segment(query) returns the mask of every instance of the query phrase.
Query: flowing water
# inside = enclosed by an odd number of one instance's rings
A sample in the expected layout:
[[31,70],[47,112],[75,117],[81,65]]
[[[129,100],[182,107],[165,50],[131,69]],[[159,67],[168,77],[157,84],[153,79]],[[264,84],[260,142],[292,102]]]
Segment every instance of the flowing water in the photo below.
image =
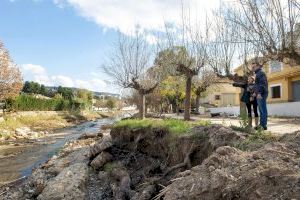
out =
[[88,122],[69,128],[60,129],[53,134],[49,134],[47,137],[40,139],[28,141],[20,141],[8,142],[0,144],[0,187],[9,183],[16,180],[26,177],[31,174],[32,169],[46,161],[60,150],[64,145],[68,141],[78,138],[81,134],[86,133],[92,133],[99,132],[102,125],[114,123],[115,119],[106,118]]

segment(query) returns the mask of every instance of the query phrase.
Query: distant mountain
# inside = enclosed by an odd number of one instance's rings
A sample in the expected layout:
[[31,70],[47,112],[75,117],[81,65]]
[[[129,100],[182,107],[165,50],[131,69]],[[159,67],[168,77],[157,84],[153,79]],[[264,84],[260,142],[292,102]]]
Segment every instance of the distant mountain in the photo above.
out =
[[98,92],[92,91],[93,95],[96,96],[100,97],[107,96],[119,98],[120,96],[120,94],[111,93],[105,92]]
[[[113,97],[120,98],[120,94],[111,93],[107,92],[100,92],[90,91],[92,92],[94,96],[101,97]],[[58,89],[58,87],[54,86],[46,86],[47,89],[53,92],[56,92]],[[76,91],[80,89],[81,88],[69,88],[71,89],[75,92]]]

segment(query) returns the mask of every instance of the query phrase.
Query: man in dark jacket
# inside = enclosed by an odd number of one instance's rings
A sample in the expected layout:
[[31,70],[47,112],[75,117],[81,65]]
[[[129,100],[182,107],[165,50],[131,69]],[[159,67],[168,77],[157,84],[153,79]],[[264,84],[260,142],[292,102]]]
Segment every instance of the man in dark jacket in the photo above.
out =
[[[255,73],[256,77],[255,78],[254,90],[254,94],[256,97],[260,114],[260,126],[265,130],[267,130],[267,120],[268,114],[267,109],[267,105],[266,101],[268,96],[268,83],[266,75],[262,70],[262,66],[257,63],[252,63],[252,68]],[[255,128],[258,129],[258,127]]]

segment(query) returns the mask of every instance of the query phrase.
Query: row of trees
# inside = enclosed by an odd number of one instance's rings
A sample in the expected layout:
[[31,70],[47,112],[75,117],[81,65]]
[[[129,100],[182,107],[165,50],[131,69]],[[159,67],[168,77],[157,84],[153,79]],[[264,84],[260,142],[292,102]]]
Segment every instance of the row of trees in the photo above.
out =
[[45,96],[49,96],[49,92],[47,88],[46,89],[45,85],[37,83],[38,82],[30,81],[26,81],[24,84],[22,91],[22,92],[32,94],[40,94]]
[[[103,66],[104,71],[114,79],[116,84],[124,88],[130,88],[136,91],[140,99],[139,103],[140,117],[145,118],[145,95],[152,93],[158,88],[162,92],[164,87],[175,87],[174,93],[169,100],[177,105],[183,95],[176,89],[183,78],[185,83],[184,102],[184,119],[189,121],[190,117],[192,88],[194,87],[197,101],[197,107],[199,107],[199,97],[213,83],[219,82],[221,77],[234,78],[232,71],[234,57],[238,58],[243,64],[246,73],[251,58],[263,57],[262,63],[273,59],[293,65],[300,64],[300,52],[296,42],[300,35],[300,20],[300,4],[295,0],[238,0],[233,2],[226,3],[222,2],[220,8],[214,11],[214,16],[201,21],[192,19],[190,13],[186,13],[182,3],[182,22],[180,27],[171,27],[166,24],[164,33],[157,35],[156,46],[148,44],[143,33],[139,30],[130,37],[120,36],[111,55],[107,64]],[[169,84],[173,76],[176,80],[175,85]]]
[[[0,101],[5,103],[7,109],[20,110],[51,110],[90,109],[92,106],[92,92],[84,89],[78,89],[76,90],[69,88],[59,86],[56,91],[50,90],[46,87],[36,82],[30,81],[26,81],[23,86],[23,82],[22,75],[19,69],[13,61],[10,56],[9,52],[4,46],[0,40]],[[37,98],[33,94],[39,94],[53,98],[49,99]],[[23,94],[19,95],[21,91]]]

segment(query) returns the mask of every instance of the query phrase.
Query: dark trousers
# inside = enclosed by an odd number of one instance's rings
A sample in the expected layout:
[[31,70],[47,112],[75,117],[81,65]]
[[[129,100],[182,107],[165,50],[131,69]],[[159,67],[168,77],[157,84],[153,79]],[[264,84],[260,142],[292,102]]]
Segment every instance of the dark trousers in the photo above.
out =
[[248,117],[252,117],[252,108],[253,106],[254,116],[257,117],[258,117],[258,105],[256,100],[252,101],[248,103],[246,103],[248,113]]

